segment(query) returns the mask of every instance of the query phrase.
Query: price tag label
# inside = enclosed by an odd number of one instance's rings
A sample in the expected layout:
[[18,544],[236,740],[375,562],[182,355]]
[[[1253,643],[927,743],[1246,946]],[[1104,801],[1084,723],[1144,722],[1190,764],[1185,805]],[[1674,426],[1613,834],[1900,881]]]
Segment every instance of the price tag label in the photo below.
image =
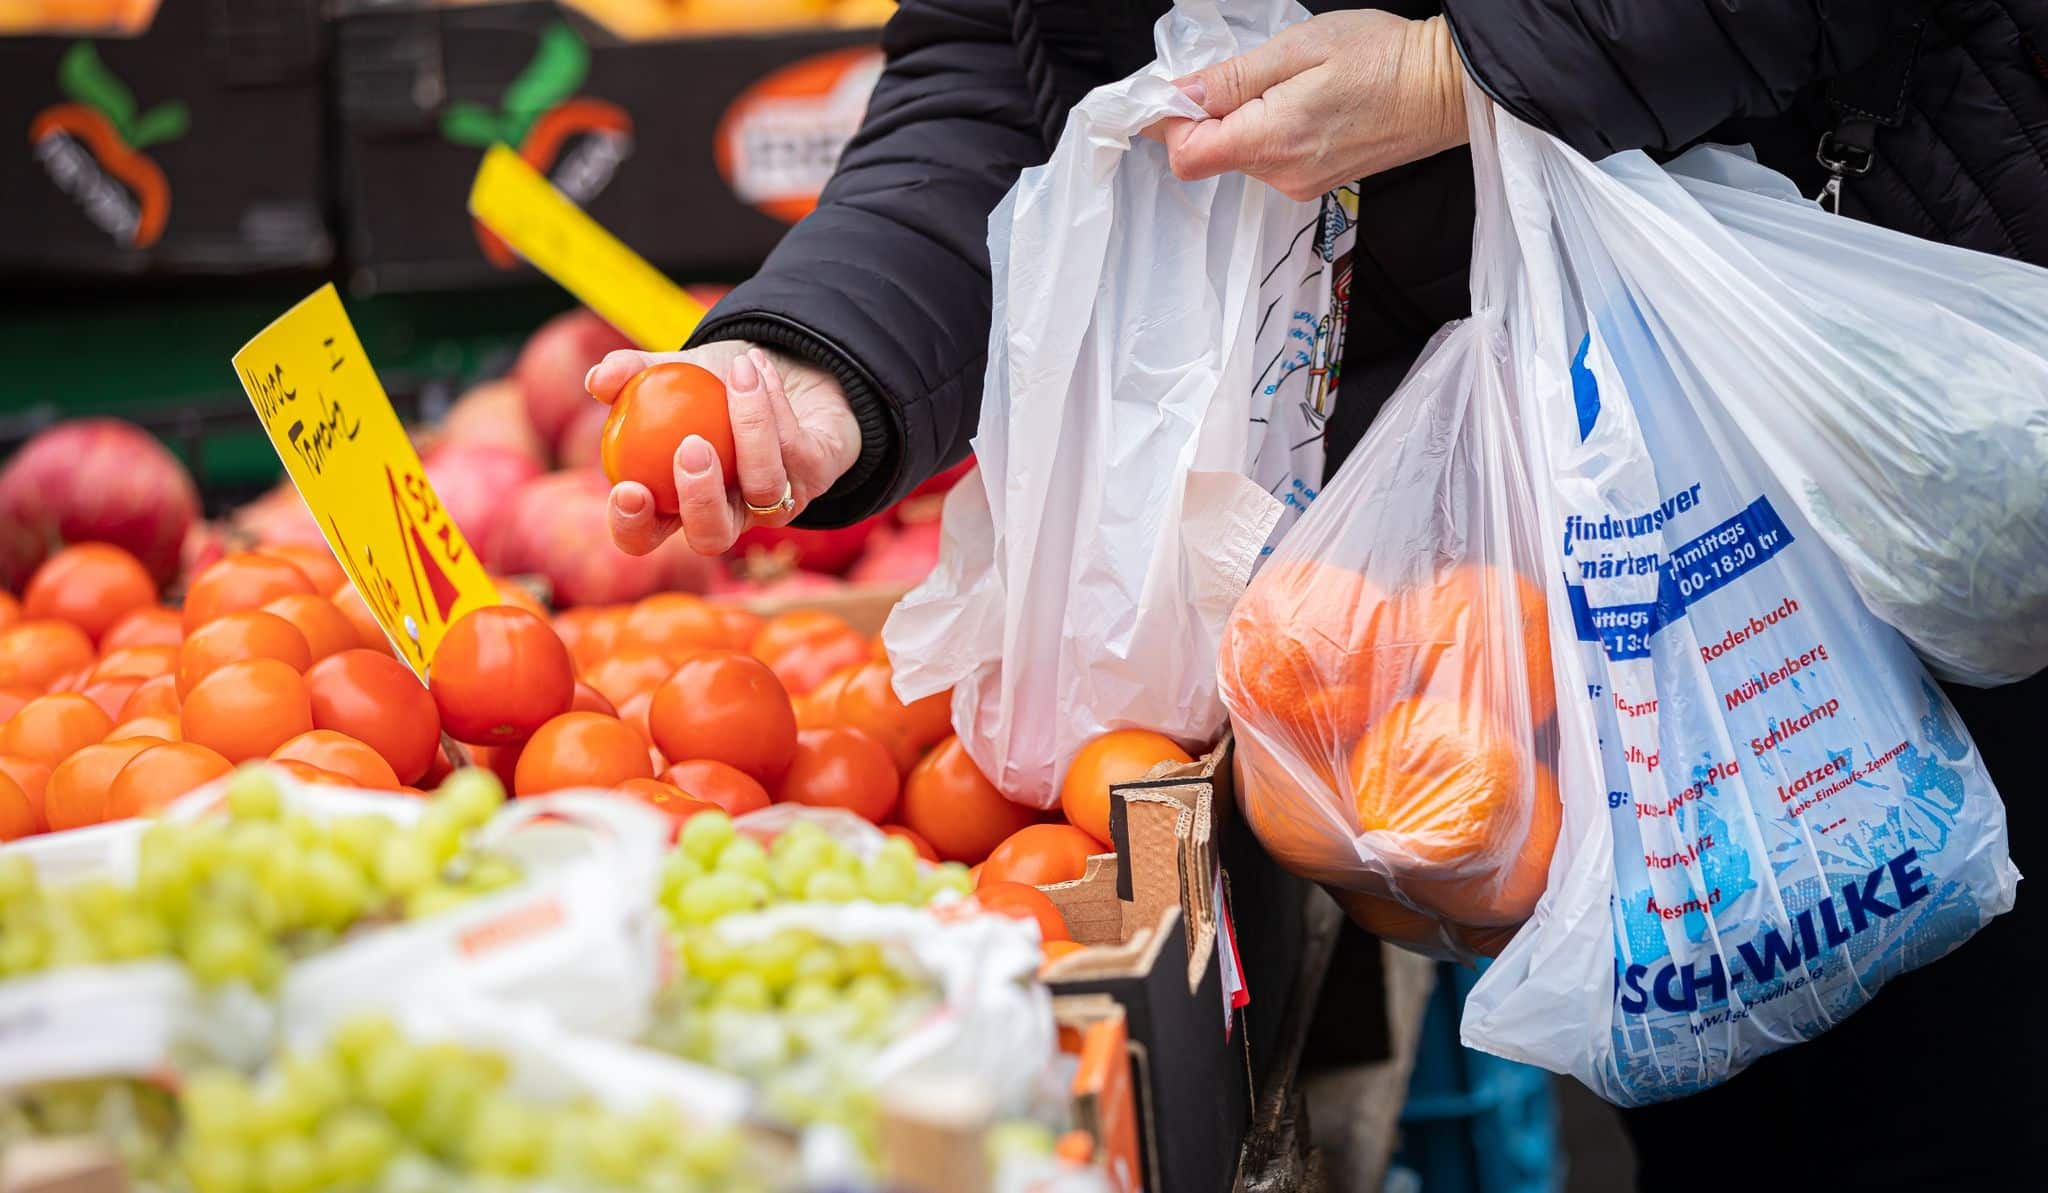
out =
[[331,283],[291,308],[233,356],[233,365],[287,471],[334,554],[404,660],[425,680],[436,648],[449,624],[471,610],[500,602],[492,580],[435,495],[421,463],[367,357]]
[[487,150],[468,197],[468,212],[521,255],[648,352],[679,350],[706,312],[704,307],[600,225],[511,149],[498,143]]

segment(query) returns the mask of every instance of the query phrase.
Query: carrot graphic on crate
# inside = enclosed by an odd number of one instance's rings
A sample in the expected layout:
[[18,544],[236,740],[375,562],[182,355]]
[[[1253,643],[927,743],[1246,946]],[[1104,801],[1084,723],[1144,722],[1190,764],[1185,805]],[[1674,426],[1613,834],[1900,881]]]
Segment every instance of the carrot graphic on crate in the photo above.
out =
[[[605,100],[575,94],[589,76],[589,49],[570,26],[559,22],[544,31],[534,57],[507,88],[497,111],[478,103],[452,102],[442,114],[442,135],[452,143],[484,149],[501,142],[514,148],[520,157],[580,206],[588,203],[600,194],[632,151],[632,119],[623,109]],[[499,269],[516,268],[519,258],[494,232],[473,221],[479,243],[487,259]]]
[[142,150],[182,137],[190,126],[187,106],[175,99],[140,112],[131,90],[104,65],[91,41],[79,41],[70,47],[59,62],[58,85],[69,101],[40,110],[31,122],[28,134],[32,152],[59,188],[78,202],[91,221],[119,242],[138,249],[151,247],[164,233],[171,207],[171,189],[159,165]]

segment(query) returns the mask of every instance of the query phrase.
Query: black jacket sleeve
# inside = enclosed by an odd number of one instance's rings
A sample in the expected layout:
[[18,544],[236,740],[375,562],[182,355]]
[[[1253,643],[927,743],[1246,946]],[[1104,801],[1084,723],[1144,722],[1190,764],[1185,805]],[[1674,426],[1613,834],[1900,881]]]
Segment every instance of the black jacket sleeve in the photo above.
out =
[[1595,158],[1626,149],[1678,150],[1732,118],[1774,116],[1788,109],[1804,89],[1854,69],[1878,55],[1913,5],[1900,0],[1445,0],[1446,15],[1469,73],[1501,106]]
[[790,230],[758,274],[722,299],[693,336],[692,343],[741,338],[784,351],[825,368],[839,378],[861,427],[862,447],[858,462],[835,487],[810,505],[800,523],[826,526],[850,523],[883,509],[922,480],[964,456],[976,423],[991,316],[991,281],[986,243],[987,217],[1025,167],[1048,156],[1012,37],[1006,0],[905,0],[883,33],[888,62],[859,133],[849,144],[815,211]]

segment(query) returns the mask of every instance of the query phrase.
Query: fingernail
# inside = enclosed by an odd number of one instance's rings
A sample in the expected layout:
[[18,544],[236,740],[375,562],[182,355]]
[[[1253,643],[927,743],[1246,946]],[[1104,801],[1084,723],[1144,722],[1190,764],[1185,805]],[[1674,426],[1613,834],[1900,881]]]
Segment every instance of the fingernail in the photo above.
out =
[[759,374],[753,361],[748,355],[743,354],[733,360],[730,370],[731,385],[737,389],[750,390],[759,386],[760,382]]
[[594,379],[599,367],[594,364],[586,373],[583,383],[586,392],[594,394]]
[[1198,77],[1191,77],[1176,81],[1176,85],[1193,103],[1206,109],[1206,93],[1204,85]]
[[676,460],[679,467],[689,476],[701,476],[709,473],[714,461],[713,453],[708,443],[701,437],[693,435],[685,439],[678,450]]
[[636,490],[630,490],[621,494],[617,500],[617,505],[621,513],[630,517],[637,516],[645,510],[647,502],[644,494]]
[[764,350],[759,348],[751,348],[746,354],[755,364],[757,368],[765,373],[770,366],[769,358]]

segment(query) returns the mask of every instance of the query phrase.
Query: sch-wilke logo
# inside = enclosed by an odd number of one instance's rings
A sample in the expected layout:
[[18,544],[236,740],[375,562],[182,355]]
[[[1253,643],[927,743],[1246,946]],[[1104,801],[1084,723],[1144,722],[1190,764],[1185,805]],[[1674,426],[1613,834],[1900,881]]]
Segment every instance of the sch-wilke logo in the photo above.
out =
[[164,233],[171,207],[171,189],[161,169],[143,150],[184,136],[190,123],[186,105],[173,100],[139,112],[134,94],[101,61],[91,41],[72,44],[59,63],[58,87],[70,100],[41,110],[29,124],[31,152],[62,191],[75,200],[93,223],[121,244],[140,249],[152,246]]

